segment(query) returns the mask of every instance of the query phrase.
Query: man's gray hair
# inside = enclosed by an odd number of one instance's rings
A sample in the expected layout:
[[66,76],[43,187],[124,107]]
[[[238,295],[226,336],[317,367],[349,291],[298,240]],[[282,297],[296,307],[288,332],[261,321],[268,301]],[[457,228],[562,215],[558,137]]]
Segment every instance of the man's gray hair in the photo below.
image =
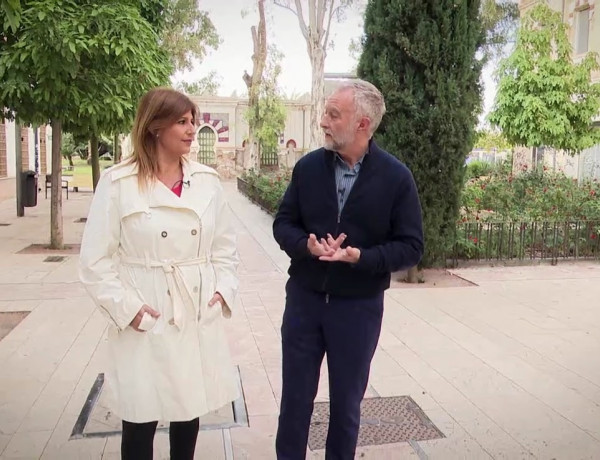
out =
[[370,133],[372,136],[380,124],[386,109],[384,99],[380,91],[372,83],[359,79],[345,81],[336,88],[336,91],[348,89],[352,89],[354,94],[354,102],[357,114],[369,118],[370,122]]

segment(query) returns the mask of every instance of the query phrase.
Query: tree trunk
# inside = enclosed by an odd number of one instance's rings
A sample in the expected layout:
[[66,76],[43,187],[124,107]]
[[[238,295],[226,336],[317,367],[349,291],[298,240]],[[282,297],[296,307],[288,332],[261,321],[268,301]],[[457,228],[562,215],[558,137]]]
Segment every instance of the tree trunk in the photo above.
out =
[[419,267],[415,266],[410,268],[407,272],[406,282],[409,283],[417,283],[419,282],[418,275],[418,268]]
[[61,147],[62,125],[60,120],[51,120],[52,132],[52,163],[51,186],[51,226],[50,249],[63,249],[63,229],[62,206],[62,160]]
[[253,169],[258,172],[260,168],[259,150],[256,145],[256,132],[260,127],[259,98],[260,88],[262,81],[262,77],[266,62],[267,47],[266,32],[266,25],[264,7],[264,0],[258,0],[259,18],[258,30],[254,25],[251,29],[253,41],[253,53],[252,57],[253,65],[253,71],[250,84],[248,88],[249,92],[249,110],[254,111],[249,120],[249,133],[247,147],[245,153],[245,157],[244,166],[246,170]]
[[93,190],[95,191],[98,182],[100,177],[100,169],[98,147],[98,137],[96,134],[92,134],[90,138],[90,154],[92,170]]
[[317,44],[313,44],[313,49],[309,52],[312,70],[311,100],[312,104],[311,117],[311,129],[310,142],[309,146],[311,150],[319,148],[323,143],[323,134],[320,125],[324,107],[324,69],[325,53]]
[[117,133],[113,135],[113,162],[114,164],[118,164],[121,160],[121,149],[119,139],[119,134]]

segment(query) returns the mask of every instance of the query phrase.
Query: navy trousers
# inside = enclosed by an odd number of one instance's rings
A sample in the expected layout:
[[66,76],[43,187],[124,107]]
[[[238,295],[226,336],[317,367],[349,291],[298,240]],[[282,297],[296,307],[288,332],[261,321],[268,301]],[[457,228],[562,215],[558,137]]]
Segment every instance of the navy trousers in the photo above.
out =
[[290,279],[286,286],[286,303],[282,326],[282,365],[283,387],[276,446],[278,460],[305,460],[310,422],[323,358],[326,353],[329,374],[330,412],[329,428],[326,444],[326,460],[354,460],[360,421],[360,407],[368,382],[370,364],[376,348],[380,333],[383,313],[383,292],[373,297],[363,298],[342,298],[306,290]]

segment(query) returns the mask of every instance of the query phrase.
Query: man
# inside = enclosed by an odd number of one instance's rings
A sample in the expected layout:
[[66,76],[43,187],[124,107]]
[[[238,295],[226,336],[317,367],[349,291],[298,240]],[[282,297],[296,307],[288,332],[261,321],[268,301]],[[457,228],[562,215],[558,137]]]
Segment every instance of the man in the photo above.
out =
[[321,363],[326,352],[329,372],[330,418],[326,449],[326,459],[354,459],[359,428],[360,405],[367,386],[371,360],[376,348],[382,323],[384,291],[389,287],[391,272],[416,265],[422,257],[423,247],[421,210],[415,183],[407,167],[376,145],[372,138],[386,110],[382,94],[370,83],[358,80],[341,85],[327,101],[321,124],[325,134],[325,147],[309,153],[297,163],[273,225],[274,237],[291,259],[282,328],[283,376],[282,399],[276,443],[277,459],[282,460],[305,459],[310,421],[318,385]]

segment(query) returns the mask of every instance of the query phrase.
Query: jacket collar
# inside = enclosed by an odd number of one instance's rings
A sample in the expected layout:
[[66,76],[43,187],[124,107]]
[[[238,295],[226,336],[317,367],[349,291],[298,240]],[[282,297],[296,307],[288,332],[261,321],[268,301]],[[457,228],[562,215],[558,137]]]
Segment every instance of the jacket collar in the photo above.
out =
[[[112,181],[116,181],[131,176],[138,176],[138,168],[137,164],[126,161],[110,168],[108,171],[110,171]],[[184,175],[184,182],[188,180],[192,176],[199,173],[209,173],[218,176],[218,174],[214,169],[196,162],[184,159],[182,166]]]

